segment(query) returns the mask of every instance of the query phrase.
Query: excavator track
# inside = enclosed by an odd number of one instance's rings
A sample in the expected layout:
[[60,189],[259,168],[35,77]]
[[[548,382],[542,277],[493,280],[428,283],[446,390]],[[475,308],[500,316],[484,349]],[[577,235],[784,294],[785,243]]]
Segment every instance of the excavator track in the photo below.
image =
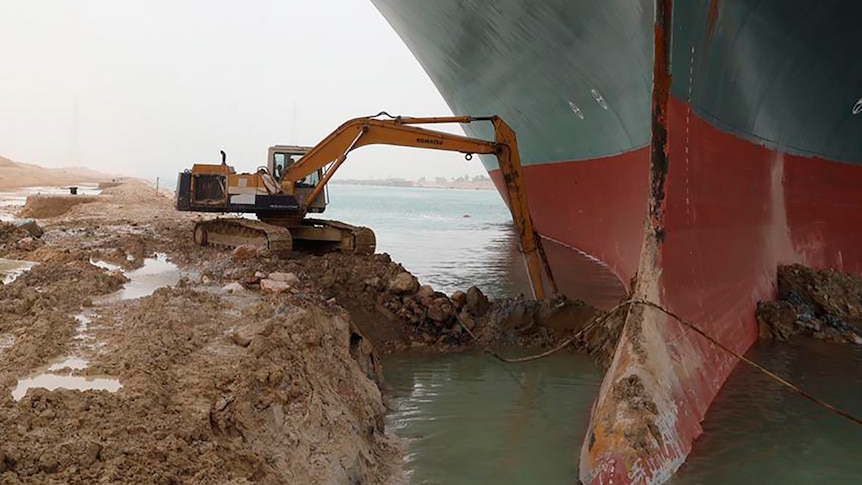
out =
[[303,222],[303,227],[317,227],[324,228],[328,231],[336,230],[340,235],[340,241],[338,250],[345,253],[350,253],[364,255],[373,254],[376,249],[376,237],[374,233],[370,228],[362,226],[354,226],[340,221],[313,219],[305,219]]
[[298,248],[316,252],[337,251],[350,254],[373,254],[376,248],[376,236],[370,228],[352,225],[337,221],[312,219],[304,219],[301,225],[285,227],[243,218],[221,218],[198,222],[195,227],[194,236],[195,242],[202,246],[210,245],[231,248],[246,245],[265,247],[282,257],[289,257],[296,243]]
[[240,218],[220,218],[211,220],[198,222],[195,226],[194,235],[195,242],[202,246],[210,245],[233,248],[243,245],[251,245],[266,248],[282,257],[289,257],[293,248],[292,236],[287,228],[252,220]]

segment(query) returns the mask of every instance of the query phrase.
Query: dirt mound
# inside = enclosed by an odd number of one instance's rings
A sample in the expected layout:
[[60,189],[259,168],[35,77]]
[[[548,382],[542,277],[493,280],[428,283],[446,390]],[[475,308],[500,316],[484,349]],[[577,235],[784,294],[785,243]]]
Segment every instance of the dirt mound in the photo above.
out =
[[18,249],[18,243],[24,239],[31,237],[30,233],[14,224],[5,222],[0,222],[0,256],[4,256],[11,251]]
[[[0,476],[15,483],[89,483],[103,481],[114,483],[381,483],[391,474],[398,455],[394,440],[383,433],[383,406],[380,391],[368,374],[374,371],[355,362],[355,358],[366,364],[374,358],[356,343],[362,339],[345,314],[306,304],[302,308],[283,301],[268,301],[253,293],[240,296],[213,294],[187,282],[176,288],[161,289],[148,298],[99,307],[90,331],[101,348],[77,348],[92,364],[84,373],[117,377],[123,386],[118,393],[32,390],[17,404],[7,392],[0,397]],[[14,379],[70,350],[77,321],[71,317],[94,295],[114,291],[123,281],[120,275],[78,261],[60,265],[40,265],[9,286],[2,288],[0,334],[15,333],[14,346],[3,351],[2,384],[8,389],[14,385]]]
[[19,216],[23,218],[32,218],[41,219],[60,216],[66,213],[73,207],[79,204],[90,203],[98,200],[98,196],[66,195],[50,195],[39,194],[27,196],[25,206]]
[[102,190],[117,187],[123,184],[125,180],[121,179],[112,179],[114,180],[101,182],[98,184],[98,188]]
[[833,342],[845,342],[862,344],[862,278],[856,275],[838,272],[830,269],[818,271],[799,265],[791,265],[778,267],[778,302],[759,302],[756,314],[762,337],[786,340],[797,334],[802,334]]

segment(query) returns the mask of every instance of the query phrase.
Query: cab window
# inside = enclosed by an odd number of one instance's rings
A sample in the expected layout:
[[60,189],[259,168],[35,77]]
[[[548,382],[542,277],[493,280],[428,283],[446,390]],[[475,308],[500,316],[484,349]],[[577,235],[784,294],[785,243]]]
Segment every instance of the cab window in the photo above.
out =
[[297,185],[307,187],[315,187],[320,180],[320,176],[319,171],[316,171],[302,179],[297,182]]
[[273,163],[273,175],[277,180],[281,179],[284,171],[286,158],[284,153],[275,153]]

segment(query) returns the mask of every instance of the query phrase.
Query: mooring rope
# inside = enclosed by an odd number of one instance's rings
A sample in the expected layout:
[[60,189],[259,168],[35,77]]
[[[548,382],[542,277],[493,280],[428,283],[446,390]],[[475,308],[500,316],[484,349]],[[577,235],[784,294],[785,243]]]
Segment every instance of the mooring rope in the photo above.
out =
[[583,335],[600,325],[616,313],[616,311],[630,304],[632,300],[627,300],[617,305],[605,314],[598,317],[594,317],[588,324],[574,335],[561,343],[556,347],[540,354],[519,358],[507,358],[489,349],[485,349],[485,352],[490,354],[497,359],[506,363],[523,363],[541,359],[554,354],[573,343]]
[[[485,352],[490,354],[495,358],[506,363],[523,363],[547,357],[570,345],[587,332],[593,329],[609,318],[619,309],[623,307],[637,304],[653,308],[662,312],[698,334],[717,347],[749,365],[778,383],[808,400],[836,414],[857,424],[862,426],[862,419],[827,402],[817,397],[744,356],[722,344],[695,325],[687,321],[673,312],[653,302],[639,299],[630,299],[622,302],[600,317],[594,319],[572,337],[564,341],[554,348],[536,355],[520,358],[505,358],[496,352],[486,348]],[[479,342],[478,337],[458,318],[460,324],[475,341]]]

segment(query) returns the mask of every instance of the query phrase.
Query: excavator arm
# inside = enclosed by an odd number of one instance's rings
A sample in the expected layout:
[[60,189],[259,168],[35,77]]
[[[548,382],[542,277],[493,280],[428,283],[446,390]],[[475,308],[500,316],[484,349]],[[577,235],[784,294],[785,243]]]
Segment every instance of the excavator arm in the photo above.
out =
[[[343,124],[298,161],[286,169],[281,180],[282,190],[293,194],[293,184],[320,169],[326,169],[323,177],[318,185],[306,198],[305,205],[317,197],[352,150],[366,145],[379,144],[413,147],[465,153],[468,157],[474,154],[491,154],[496,155],[506,188],[507,202],[519,234],[520,241],[535,298],[543,298],[545,294],[542,268],[548,276],[552,293],[557,294],[557,288],[540,239],[533,226],[524,184],[516,136],[510,126],[497,116],[483,117],[447,117],[419,118],[397,117],[385,120],[374,117],[355,118]],[[482,140],[424,128],[415,125],[453,123],[466,124],[483,121],[492,123],[495,135],[495,141]]]

